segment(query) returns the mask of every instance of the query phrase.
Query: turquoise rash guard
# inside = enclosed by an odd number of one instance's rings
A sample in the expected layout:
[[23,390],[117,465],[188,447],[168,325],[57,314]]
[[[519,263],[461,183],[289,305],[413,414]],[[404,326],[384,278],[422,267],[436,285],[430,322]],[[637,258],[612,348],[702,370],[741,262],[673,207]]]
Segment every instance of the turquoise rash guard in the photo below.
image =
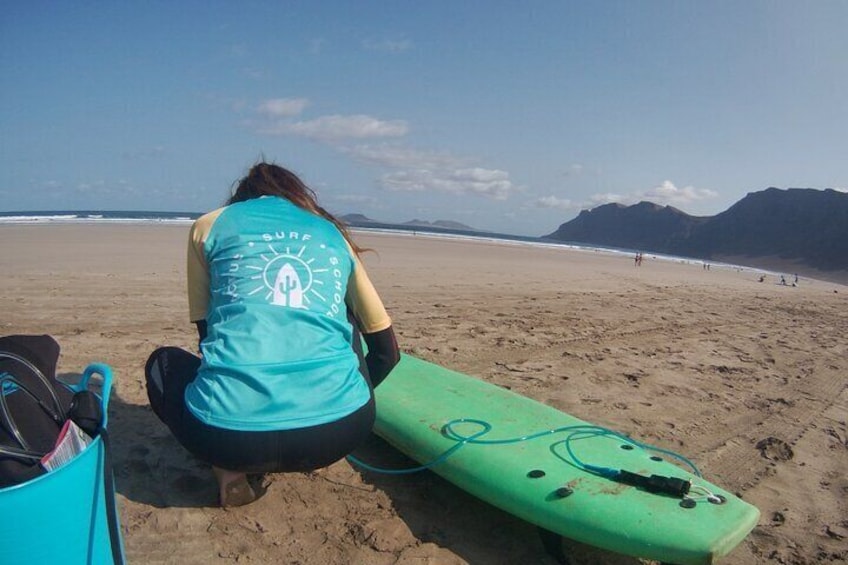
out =
[[[188,270],[190,308],[193,320],[205,318],[209,332],[201,344],[202,362],[195,380],[185,389],[186,406],[199,420],[215,427],[245,431],[264,431],[296,429],[334,421],[357,410],[369,401],[371,390],[359,370],[359,361],[351,345],[352,329],[347,319],[348,284],[356,270],[362,268],[342,234],[330,221],[304,210],[280,197],[263,197],[230,205],[201,217],[193,226],[190,240]],[[391,325],[380,303],[381,318],[371,324],[376,329]]]

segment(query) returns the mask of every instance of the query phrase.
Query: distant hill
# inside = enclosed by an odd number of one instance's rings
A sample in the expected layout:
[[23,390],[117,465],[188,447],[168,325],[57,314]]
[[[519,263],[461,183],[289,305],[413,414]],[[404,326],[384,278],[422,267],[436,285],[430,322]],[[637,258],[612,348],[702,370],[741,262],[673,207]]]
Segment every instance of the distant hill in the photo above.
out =
[[425,220],[415,219],[399,224],[374,220],[362,214],[353,213],[340,216],[339,219],[348,225],[364,227],[370,225],[377,225],[389,227],[394,226],[412,227],[431,228],[447,230],[464,231],[478,231],[474,228],[458,222],[447,220],[439,220],[431,222]]
[[362,214],[354,213],[340,216],[339,219],[346,224],[351,225],[360,225],[365,224],[382,223],[375,220],[369,218]]
[[434,222],[430,222],[423,220],[414,219],[404,223],[405,226],[418,227],[431,227],[454,230],[465,231],[476,231],[475,229],[462,223],[448,220],[438,220]]
[[773,187],[763,191],[750,193],[726,211],[712,217],[694,217],[674,208],[644,202],[631,206],[608,204],[583,212],[545,237],[558,240],[672,254],[711,260],[720,260],[727,257],[743,257],[749,259],[748,264],[755,265],[769,259],[777,259],[808,266],[821,271],[848,270],[848,194],[830,189],[825,190],[792,188],[784,190]]

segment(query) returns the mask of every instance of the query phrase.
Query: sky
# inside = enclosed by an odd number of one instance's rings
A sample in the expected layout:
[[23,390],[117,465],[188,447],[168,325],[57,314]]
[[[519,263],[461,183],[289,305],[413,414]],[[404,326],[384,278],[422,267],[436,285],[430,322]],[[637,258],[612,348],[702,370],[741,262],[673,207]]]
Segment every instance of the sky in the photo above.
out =
[[532,236],[548,234],[583,210],[613,202],[629,205],[645,200],[703,217],[720,213],[748,194],[773,186],[848,190],[848,2],[840,0],[594,1],[270,1],[14,2],[6,0],[0,13],[0,211],[99,210],[208,211],[223,205],[234,183],[262,158],[291,169],[316,191],[322,206],[337,214],[359,213],[383,222],[453,220],[481,230]]

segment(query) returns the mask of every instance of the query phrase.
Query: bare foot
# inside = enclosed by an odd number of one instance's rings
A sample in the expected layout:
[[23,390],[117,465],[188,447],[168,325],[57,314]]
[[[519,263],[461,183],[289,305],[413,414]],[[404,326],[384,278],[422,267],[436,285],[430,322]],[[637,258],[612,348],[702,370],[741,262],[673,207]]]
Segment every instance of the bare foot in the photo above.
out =
[[256,500],[257,496],[253,489],[248,482],[246,474],[213,467],[213,472],[217,480],[219,487],[219,504],[225,508],[241,506],[248,504]]

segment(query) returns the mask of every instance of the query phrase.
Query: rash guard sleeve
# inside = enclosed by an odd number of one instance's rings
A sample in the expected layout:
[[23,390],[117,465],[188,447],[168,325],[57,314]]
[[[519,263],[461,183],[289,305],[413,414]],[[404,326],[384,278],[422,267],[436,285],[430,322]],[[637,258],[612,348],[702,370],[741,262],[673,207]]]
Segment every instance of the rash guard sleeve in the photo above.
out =
[[382,302],[366,272],[364,267],[354,253],[354,268],[348,283],[346,301],[350,308],[352,308],[354,317],[358,320],[362,334],[368,334],[375,333],[391,327],[391,320]]
[[365,358],[371,380],[372,386],[376,388],[389,374],[394,367],[400,360],[400,353],[394,333],[392,326],[375,333],[362,335],[368,347],[368,352]]
[[366,362],[372,383],[374,387],[380,384],[399,361],[400,355],[391,320],[382,302],[359,259],[353,254],[355,265],[348,284],[346,300],[359,327],[368,348]]
[[224,209],[219,209],[202,216],[193,223],[189,233],[187,255],[187,291],[190,321],[195,322],[205,320],[209,304],[210,289],[209,291],[210,279],[207,260],[204,248],[205,241],[215,220]]

